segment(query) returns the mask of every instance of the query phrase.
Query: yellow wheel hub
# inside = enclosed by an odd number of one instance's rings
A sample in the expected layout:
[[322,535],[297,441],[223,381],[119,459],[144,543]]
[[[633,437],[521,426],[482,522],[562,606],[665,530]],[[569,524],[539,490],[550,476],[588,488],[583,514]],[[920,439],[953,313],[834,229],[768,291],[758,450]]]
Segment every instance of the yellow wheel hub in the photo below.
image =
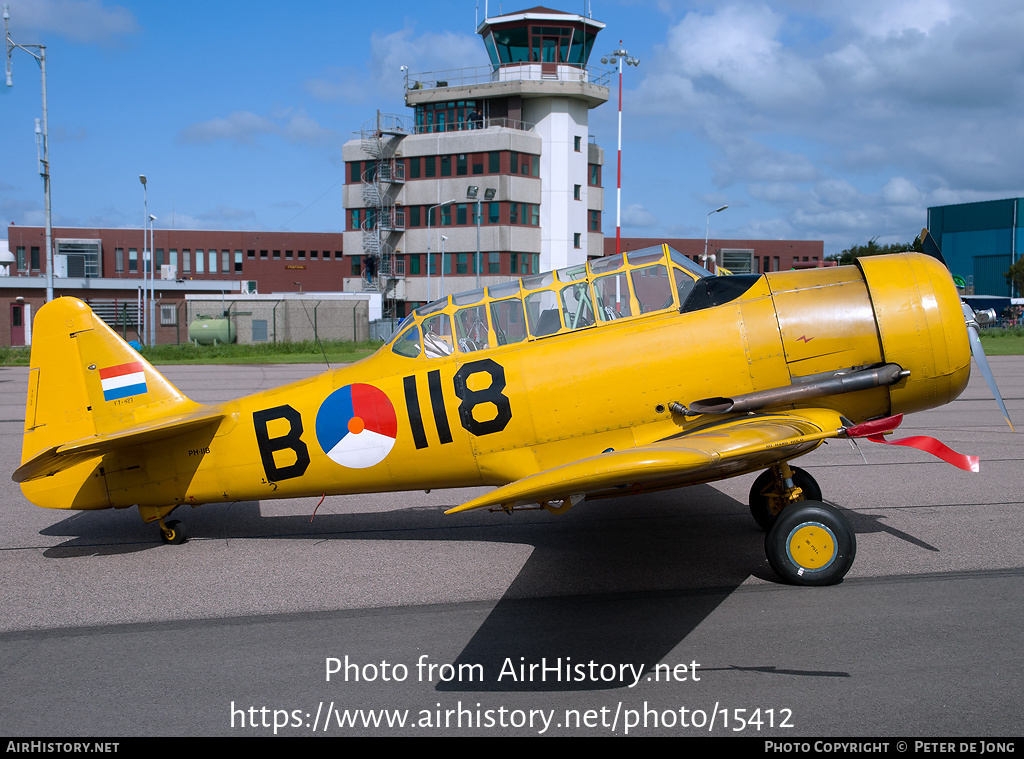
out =
[[798,566],[809,571],[821,570],[831,564],[836,555],[836,539],[833,532],[820,523],[805,523],[793,530],[790,534],[787,545],[787,551],[792,561]]

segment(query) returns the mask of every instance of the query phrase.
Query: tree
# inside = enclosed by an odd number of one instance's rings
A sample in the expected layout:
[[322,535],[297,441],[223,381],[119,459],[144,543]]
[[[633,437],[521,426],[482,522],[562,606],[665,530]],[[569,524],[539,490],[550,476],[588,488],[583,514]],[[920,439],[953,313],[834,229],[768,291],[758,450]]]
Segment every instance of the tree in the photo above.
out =
[[1017,260],[1004,275],[1018,294],[1024,292],[1024,257]]
[[863,256],[870,256],[905,252],[910,250],[922,252],[921,236],[917,236],[912,243],[899,243],[881,246],[877,242],[877,237],[873,238],[865,245],[854,245],[838,254],[834,254],[826,257],[829,260],[835,260],[841,265],[852,265],[856,259]]

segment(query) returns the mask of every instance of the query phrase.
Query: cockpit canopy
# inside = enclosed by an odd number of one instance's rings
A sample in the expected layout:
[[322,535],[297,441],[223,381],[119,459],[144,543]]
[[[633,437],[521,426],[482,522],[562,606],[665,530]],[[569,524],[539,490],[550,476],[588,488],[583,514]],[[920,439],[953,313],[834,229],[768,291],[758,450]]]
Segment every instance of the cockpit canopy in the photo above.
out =
[[420,307],[402,322],[389,342],[393,353],[407,357],[441,358],[456,352],[467,353],[595,327],[615,321],[681,308],[699,280],[712,276],[710,272],[665,244],[598,259],[575,266],[526,277],[510,282],[448,296]]

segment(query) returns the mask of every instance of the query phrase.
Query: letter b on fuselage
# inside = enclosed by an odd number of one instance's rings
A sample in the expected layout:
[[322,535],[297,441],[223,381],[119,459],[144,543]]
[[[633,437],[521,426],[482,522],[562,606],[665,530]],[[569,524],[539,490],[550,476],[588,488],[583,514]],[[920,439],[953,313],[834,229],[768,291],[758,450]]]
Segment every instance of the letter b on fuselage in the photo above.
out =
[[[298,477],[304,474],[310,463],[309,451],[300,437],[303,431],[301,415],[288,404],[254,412],[253,421],[258,446],[267,481],[274,482]],[[288,423],[288,430],[285,434],[270,438],[269,423],[282,418]],[[295,462],[282,466],[278,466],[274,456],[276,452],[289,450],[294,453]]]

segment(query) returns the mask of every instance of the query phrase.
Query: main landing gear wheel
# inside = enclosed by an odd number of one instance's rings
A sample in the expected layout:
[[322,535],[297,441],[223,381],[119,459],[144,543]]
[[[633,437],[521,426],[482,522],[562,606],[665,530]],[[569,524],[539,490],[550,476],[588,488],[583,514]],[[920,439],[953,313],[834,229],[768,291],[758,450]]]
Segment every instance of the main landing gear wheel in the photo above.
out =
[[855,533],[843,515],[836,509],[823,503],[811,501],[797,501],[784,509],[767,535],[765,541],[765,550],[770,567],[786,582],[797,585],[818,586],[835,584],[842,580],[852,566],[856,553]]
[[165,522],[160,519],[161,540],[163,544],[179,545],[185,542],[186,536],[183,528],[178,520],[173,520]]
[[[749,493],[749,505],[752,516],[759,526],[766,531],[770,530],[783,509],[791,503],[787,496],[783,470],[778,467],[773,467],[761,473],[754,482]],[[822,492],[817,482],[809,473],[799,467],[790,467],[794,487],[802,489],[802,494],[794,504],[804,500],[821,502]]]

